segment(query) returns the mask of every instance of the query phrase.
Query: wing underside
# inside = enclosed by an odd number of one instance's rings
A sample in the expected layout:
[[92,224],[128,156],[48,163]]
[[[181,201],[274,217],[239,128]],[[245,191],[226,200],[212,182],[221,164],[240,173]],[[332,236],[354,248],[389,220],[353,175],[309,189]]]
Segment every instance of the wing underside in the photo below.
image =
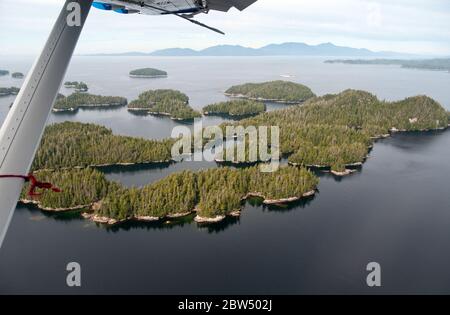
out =
[[239,10],[243,10],[258,0],[139,0],[98,0],[96,2],[98,8],[102,8],[108,10],[113,10],[119,13],[137,13],[151,15],[180,14],[194,15],[201,13],[206,13],[210,10],[214,10],[226,12],[227,11],[234,7]]

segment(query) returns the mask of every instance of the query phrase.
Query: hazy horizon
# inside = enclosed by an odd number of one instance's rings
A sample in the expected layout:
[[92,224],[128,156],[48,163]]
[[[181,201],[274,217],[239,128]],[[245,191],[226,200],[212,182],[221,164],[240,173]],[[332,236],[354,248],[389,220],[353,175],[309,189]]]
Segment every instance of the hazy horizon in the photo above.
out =
[[[344,0],[340,1],[320,0],[312,2],[304,0],[283,0],[282,5],[276,0],[259,0],[243,12],[233,9],[229,13],[215,12],[196,17],[199,21],[223,30],[227,35],[223,36],[204,29],[172,16],[121,15],[109,12],[93,9],[81,37],[76,54],[117,53],[132,51],[142,51],[146,52],[175,47],[185,47],[197,50],[212,46],[228,44],[256,48],[272,43],[301,42],[313,45],[331,42],[338,46],[364,48],[374,51],[390,51],[420,55],[439,56],[450,56],[450,2],[443,0],[427,0],[397,1],[393,3],[383,0]],[[35,55],[40,51],[61,8],[61,0],[1,0],[0,5],[0,34],[3,40],[0,50],[0,55]]]

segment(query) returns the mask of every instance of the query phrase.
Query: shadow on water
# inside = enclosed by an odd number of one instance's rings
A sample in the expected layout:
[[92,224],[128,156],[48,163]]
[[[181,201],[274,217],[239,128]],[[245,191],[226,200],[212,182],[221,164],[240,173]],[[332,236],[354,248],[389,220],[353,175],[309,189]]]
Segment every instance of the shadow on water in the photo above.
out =
[[449,130],[447,129],[443,130],[423,131],[416,131],[397,133],[393,134],[390,138],[379,140],[389,145],[406,152],[422,152],[427,150],[440,140],[440,137],[444,135]]
[[102,172],[107,174],[110,173],[116,173],[137,172],[144,171],[159,170],[163,170],[172,166],[177,162],[171,161],[170,162],[152,163],[142,163],[130,165],[120,165],[108,166],[104,166],[94,167],[97,169]]
[[[102,228],[109,232],[116,233],[123,231],[142,230],[171,230],[177,228],[182,228],[190,225],[194,226],[198,229],[206,232],[212,234],[220,233],[232,226],[240,223],[240,217],[227,216],[222,222],[202,224],[194,222],[195,213],[180,218],[164,219],[152,222],[145,222],[133,220],[128,221],[115,225],[110,226],[98,223],[94,223],[82,217],[83,210],[79,210],[60,212],[53,212],[43,211],[34,205],[18,205],[18,211],[28,211],[30,220],[39,221],[45,219],[52,219],[56,221],[69,223],[72,222],[87,222],[91,223],[98,228]],[[250,205],[260,211],[278,212],[282,213],[296,210],[300,208],[303,209],[310,205],[315,198],[315,195],[289,204],[272,205],[268,206],[263,204],[263,199],[256,197],[248,198],[242,205],[242,215],[246,215],[247,208],[246,205]]]

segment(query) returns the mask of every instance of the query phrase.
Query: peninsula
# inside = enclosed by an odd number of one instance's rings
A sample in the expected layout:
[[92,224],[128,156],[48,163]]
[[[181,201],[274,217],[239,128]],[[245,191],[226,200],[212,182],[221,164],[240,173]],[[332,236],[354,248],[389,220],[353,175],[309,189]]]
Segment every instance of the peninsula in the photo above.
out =
[[229,116],[237,118],[241,118],[256,115],[266,111],[266,106],[264,103],[251,100],[233,100],[231,101],[218,103],[209,105],[203,108],[203,115],[222,115]]
[[57,100],[53,108],[53,112],[76,112],[80,108],[105,108],[125,106],[127,105],[127,99],[122,97],[114,96],[103,96],[77,92],[66,97],[61,94],[58,95]]
[[311,89],[304,85],[292,82],[278,80],[280,81],[276,81],[261,83],[248,83],[241,85],[233,86],[226,91],[225,95],[235,98],[241,98],[260,101],[281,103],[288,104],[296,104],[301,103],[315,96]]
[[189,98],[183,93],[179,91],[167,89],[160,89],[158,90],[149,90],[139,95],[138,99],[129,103],[128,108],[129,111],[134,111],[143,112],[154,115],[159,115],[168,116],[174,120],[191,120],[197,117],[201,117],[200,113],[192,109],[189,105]]
[[238,216],[245,199],[252,197],[262,198],[266,204],[279,204],[292,202],[313,196],[318,183],[318,178],[309,171],[305,169],[286,166],[273,173],[261,173],[257,167],[239,170],[228,168],[211,169],[197,172],[187,171],[172,174],[161,180],[140,188],[125,188],[114,182],[108,181],[102,173],[94,169],[90,168],[75,170],[62,170],[54,172],[45,171],[39,173],[40,180],[52,182],[63,191],[59,194],[45,192],[38,201],[29,200],[26,194],[28,186],[24,188],[22,196],[22,203],[35,203],[40,209],[48,211],[64,211],[85,209],[84,217],[100,223],[109,224],[117,224],[128,220],[149,221],[157,221],[185,216],[196,212],[195,221],[199,223],[209,223],[222,221],[226,216]]
[[440,59],[412,59],[408,60],[398,59],[346,59],[328,60],[324,62],[332,64],[337,63],[356,65],[397,65],[403,67],[401,68],[418,69],[430,70],[439,71],[446,71],[450,72],[450,58],[444,58]]
[[[347,90],[339,94],[313,98],[301,106],[296,106],[263,114],[240,121],[234,125],[251,126],[257,126],[276,125],[280,127],[280,148],[282,155],[288,157],[290,165],[329,170],[336,175],[340,176],[350,174],[353,167],[362,165],[365,160],[374,141],[396,132],[442,130],[447,128],[449,123],[448,113],[441,105],[429,97],[423,96],[410,97],[402,101],[394,102],[379,101],[374,95],[363,91]],[[222,124],[223,129],[230,124]]]
[[167,77],[167,72],[160,70],[152,68],[141,68],[143,69],[138,69],[130,71],[129,76],[132,78],[156,78]]

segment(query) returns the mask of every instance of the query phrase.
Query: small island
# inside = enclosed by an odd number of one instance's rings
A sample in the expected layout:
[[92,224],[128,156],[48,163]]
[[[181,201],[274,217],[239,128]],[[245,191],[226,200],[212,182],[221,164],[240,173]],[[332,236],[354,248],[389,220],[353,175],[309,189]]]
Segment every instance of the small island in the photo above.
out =
[[201,117],[200,113],[192,109],[189,105],[189,98],[183,93],[179,91],[167,89],[161,89],[159,90],[153,90],[147,91],[139,95],[138,99],[129,103],[128,110],[131,111],[143,112],[154,115],[159,115],[168,116],[172,119],[181,121],[188,120],[193,120],[194,118]]
[[418,69],[430,70],[439,71],[450,71],[450,58],[443,58],[441,59],[412,59],[408,60],[396,59],[370,59],[372,60],[364,59],[348,59],[326,60],[325,63],[333,64],[338,63],[354,65],[397,65],[403,67],[401,68]]
[[57,100],[53,108],[53,112],[57,113],[60,112],[76,112],[80,108],[107,108],[118,107],[127,105],[127,99],[122,97],[114,96],[105,96],[95,95],[84,93],[78,92],[65,97],[61,94],[58,95]]
[[257,83],[248,83],[231,87],[225,93],[225,95],[235,98],[241,98],[260,101],[269,102],[288,104],[296,104],[301,103],[315,96],[311,89],[301,84],[287,81],[271,81],[273,82]]
[[73,81],[67,81],[64,83],[64,87],[68,88],[72,88],[75,89],[76,92],[80,92],[83,93],[88,91],[89,89],[87,84],[83,82]]
[[7,70],[1,70],[0,68],[0,76],[4,76],[9,75],[9,71]]
[[218,103],[209,105],[203,108],[203,115],[218,115],[229,116],[235,118],[242,118],[256,115],[266,111],[266,106],[264,103],[251,100],[233,100],[231,101]]
[[20,72],[15,72],[11,74],[12,78],[17,79],[22,79],[24,78],[24,74]]
[[152,68],[141,68],[143,69],[138,69],[130,71],[129,76],[132,78],[158,78],[167,77],[167,72],[160,70]]
[[20,89],[16,87],[12,87],[8,88],[0,87],[0,97],[3,96],[17,95],[19,93]]

